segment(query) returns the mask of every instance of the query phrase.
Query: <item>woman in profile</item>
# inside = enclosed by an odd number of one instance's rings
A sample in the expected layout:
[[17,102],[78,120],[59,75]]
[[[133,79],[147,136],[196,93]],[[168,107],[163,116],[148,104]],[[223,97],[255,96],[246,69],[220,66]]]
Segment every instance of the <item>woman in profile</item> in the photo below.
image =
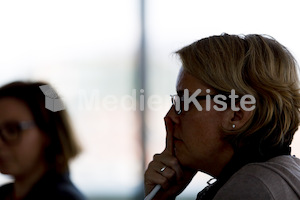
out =
[[41,82],[14,82],[0,87],[0,172],[12,176],[15,182],[0,187],[0,199],[11,200],[33,200],[37,199],[44,200],[84,200],[85,198],[78,189],[74,186],[69,177],[69,161],[79,153],[79,147],[75,140],[68,120],[66,111],[62,110],[57,112],[53,112],[45,108],[45,97],[39,87],[46,84]]
[[[300,90],[299,79],[297,74],[298,66],[294,58],[286,48],[274,39],[268,36],[254,34],[246,35],[235,35],[224,34],[201,39],[177,51],[182,63],[182,67],[178,75],[176,88],[177,94],[171,96],[172,106],[165,118],[167,134],[165,151],[154,156],[145,173],[145,193],[156,200],[175,199],[186,187],[198,171],[211,175],[216,180],[213,184],[210,180],[207,185],[197,196],[197,200],[300,200],[300,159],[291,155],[291,144],[300,122]],[[234,100],[231,95],[232,90],[239,96]],[[248,103],[245,107],[246,94]],[[250,100],[251,95],[255,101]],[[203,106],[203,110],[197,108]],[[197,94],[198,89],[202,92]]]

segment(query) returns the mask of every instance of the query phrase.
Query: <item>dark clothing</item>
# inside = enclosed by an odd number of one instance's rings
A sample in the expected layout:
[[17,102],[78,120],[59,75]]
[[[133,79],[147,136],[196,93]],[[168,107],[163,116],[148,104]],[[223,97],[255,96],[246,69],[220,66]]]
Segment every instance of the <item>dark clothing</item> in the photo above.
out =
[[[60,174],[54,171],[49,171],[36,183],[26,196],[21,200],[87,200],[82,194],[75,186],[71,181],[69,177],[69,173]],[[9,183],[0,187],[0,200],[9,199],[12,197],[13,191],[13,183]]]

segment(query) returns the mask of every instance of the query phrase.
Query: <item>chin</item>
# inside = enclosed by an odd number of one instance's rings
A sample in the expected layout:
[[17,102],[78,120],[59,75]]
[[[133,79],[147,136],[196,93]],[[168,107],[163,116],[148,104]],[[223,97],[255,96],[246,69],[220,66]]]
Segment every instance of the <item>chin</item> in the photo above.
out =
[[177,158],[181,166],[186,167],[190,167],[190,163],[187,159],[187,157],[179,154],[176,154],[176,158]]
[[195,170],[199,171],[198,170],[197,163],[193,162],[190,162],[192,161],[186,158],[188,157],[184,156],[176,155],[177,158],[181,166],[183,166],[183,167]]

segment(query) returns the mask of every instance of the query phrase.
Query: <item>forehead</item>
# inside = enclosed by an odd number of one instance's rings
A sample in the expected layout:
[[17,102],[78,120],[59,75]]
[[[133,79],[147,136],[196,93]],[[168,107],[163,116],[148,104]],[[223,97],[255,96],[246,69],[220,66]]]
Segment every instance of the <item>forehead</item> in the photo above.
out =
[[195,92],[197,89],[201,89],[201,91],[206,91],[204,90],[208,89],[212,90],[212,88],[198,79],[193,76],[182,68],[181,68],[178,75],[177,80],[176,89],[178,93],[182,93],[184,90],[184,89],[188,89],[190,93],[191,92]]
[[28,106],[22,101],[16,98],[10,97],[3,97],[5,98],[0,98],[0,123],[5,121],[14,120],[29,120],[33,119],[32,113],[31,112]]

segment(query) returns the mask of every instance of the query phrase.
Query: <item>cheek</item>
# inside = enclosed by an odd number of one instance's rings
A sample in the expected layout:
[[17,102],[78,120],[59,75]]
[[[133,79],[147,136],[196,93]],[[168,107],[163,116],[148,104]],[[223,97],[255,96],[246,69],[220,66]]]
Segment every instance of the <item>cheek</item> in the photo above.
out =
[[215,111],[196,111],[192,112],[184,113],[186,114],[182,117],[181,121],[183,132],[187,131],[188,130],[192,132],[212,132],[210,131],[217,130],[220,126],[220,119],[219,114]]
[[36,132],[32,132],[27,135],[25,135],[21,142],[19,144],[15,149],[15,158],[20,167],[20,168],[27,169],[39,164],[43,159],[44,153],[44,142],[43,138],[40,133]]
[[222,130],[221,125],[221,118],[220,114],[222,114],[215,111],[196,111],[199,113],[192,113],[192,111],[189,115],[187,112],[183,119],[182,117],[181,126],[182,130],[181,131],[182,135],[182,139],[184,140],[187,145],[187,148],[197,148],[213,146],[215,141],[219,141],[220,139],[221,134]]

